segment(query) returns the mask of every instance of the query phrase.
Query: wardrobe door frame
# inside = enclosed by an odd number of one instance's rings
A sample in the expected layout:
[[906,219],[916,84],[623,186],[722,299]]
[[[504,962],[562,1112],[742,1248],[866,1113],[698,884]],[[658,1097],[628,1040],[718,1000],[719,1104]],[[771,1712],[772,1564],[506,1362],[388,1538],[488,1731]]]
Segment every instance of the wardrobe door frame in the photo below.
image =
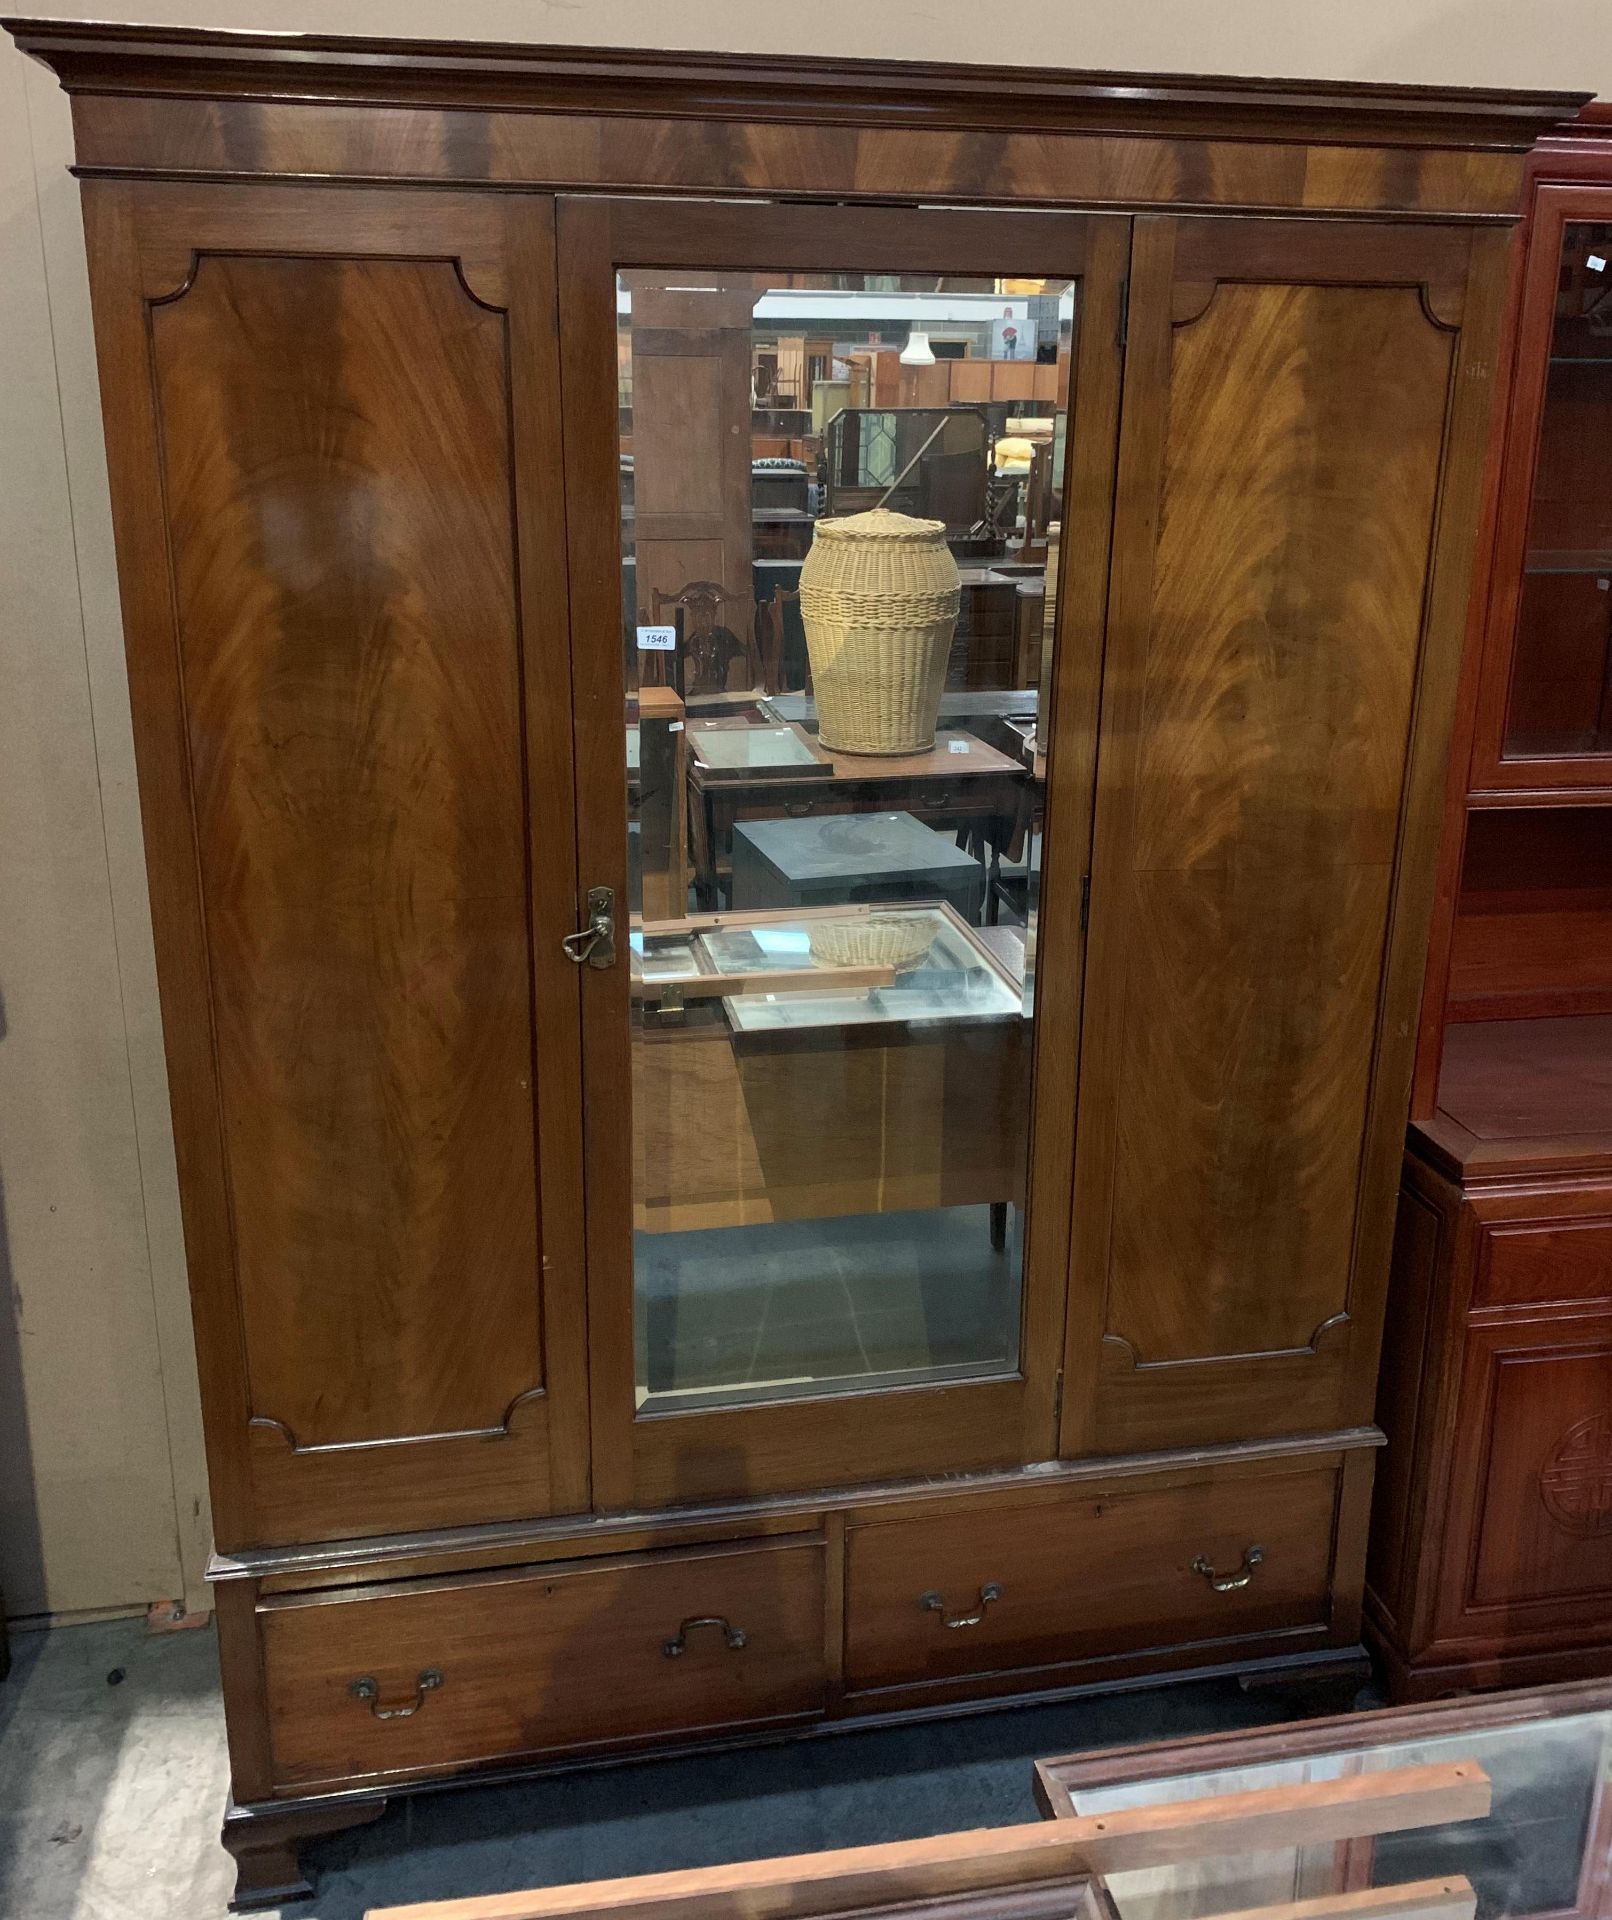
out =
[[[1083,1065],[1071,1256],[1080,1282],[1072,1286],[1061,1444],[1065,1456],[1186,1446],[1358,1425],[1370,1422],[1416,1032],[1415,1018],[1427,948],[1447,757],[1478,524],[1492,394],[1508,284],[1509,226],[1149,212],[1135,220],[1104,705],[1099,742],[1086,1016],[1094,1034]],[[1143,688],[1170,405],[1173,329],[1201,316],[1217,287],[1234,283],[1405,289],[1417,292],[1429,322],[1454,334],[1423,595],[1354,1209],[1347,1301],[1301,1348],[1137,1364],[1127,1378],[1174,1382],[1209,1412],[1165,1417],[1163,1399],[1106,1427],[1100,1408],[1105,1349],[1129,1344],[1107,1333],[1115,1178],[1114,1096],[1125,1071],[1119,1023],[1102,1017],[1126,969],[1126,955],[1107,933],[1105,909],[1118,892],[1131,831],[1114,809],[1135,803]],[[1202,269],[1177,277],[1177,248]]]
[[632,1084],[628,967],[582,971],[594,1491],[598,1507],[650,1506],[1021,1464],[1055,1455],[1068,1269],[1068,1227],[1084,943],[1081,898],[1089,853],[1095,736],[1118,413],[1123,289],[1130,234],[1129,215],[918,207],[561,196],[558,207],[561,358],[567,477],[580,884],[628,895],[620,515],[617,458],[617,268],[1042,274],[1080,280],[1082,298],[1073,366],[1038,946],[1058,957],[1037,982],[1029,1185],[1019,1372],[1004,1377],[753,1402],[719,1410],[640,1413],[635,1402],[632,1138],[620,1096]]
[[[453,189],[266,183],[201,183],[88,178],[83,196],[147,866],[209,1464],[215,1538],[220,1549],[473,1523],[492,1517],[585,1510],[590,1502],[580,1143],[580,1048],[576,979],[558,944],[576,918],[567,630],[553,585],[564,569],[551,196]],[[524,772],[534,1088],[533,1127],[539,1326],[535,1384],[508,1407],[501,1426],[294,1448],[270,1409],[252,1409],[212,1005],[212,986],[150,323],[152,306],[183,295],[203,255],[448,263],[470,301],[505,315],[512,475],[510,516]]]

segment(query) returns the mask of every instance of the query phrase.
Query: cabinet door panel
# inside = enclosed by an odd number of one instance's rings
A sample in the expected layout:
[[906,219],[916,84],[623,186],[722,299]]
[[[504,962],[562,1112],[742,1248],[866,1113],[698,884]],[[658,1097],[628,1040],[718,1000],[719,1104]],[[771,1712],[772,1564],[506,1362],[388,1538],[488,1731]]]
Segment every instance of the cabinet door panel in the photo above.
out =
[[[564,1302],[545,1327],[539,1267],[571,1243],[575,1188],[555,1179],[575,1152],[576,985],[557,948],[574,915],[574,880],[534,851],[533,809],[552,794],[566,731],[526,697],[531,673],[564,689],[565,660],[520,582],[561,536],[529,502],[553,426],[535,323],[552,314],[552,211],[540,201],[490,211],[450,196],[421,196],[407,222],[390,195],[148,191],[118,208],[139,258],[150,415],[118,422],[121,440],[150,431],[170,584],[166,615],[136,594],[127,619],[143,771],[178,744],[188,790],[178,822],[147,793],[173,1075],[182,1152],[215,1162],[223,1215],[186,1220],[199,1315],[227,1361],[210,1367],[212,1452],[230,1459],[217,1521],[221,1544],[500,1518],[582,1500],[579,1444],[555,1435],[549,1379],[572,1333]],[[119,474],[120,548],[147,536]],[[200,922],[203,974],[178,951],[190,915]],[[103,352],[131,350],[117,310],[102,319]],[[194,1062],[175,1029],[206,1028],[211,1062]],[[175,872],[182,836],[191,842],[190,899]]]
[[1369,1417],[1368,1295],[1380,1292],[1394,1191],[1377,1135],[1403,1129],[1403,1009],[1390,1001],[1413,944],[1425,864],[1408,865],[1416,800],[1435,788],[1448,666],[1460,636],[1446,580],[1467,502],[1452,498],[1446,447],[1472,405],[1461,322],[1471,242],[1461,233],[1151,219],[1137,224],[1099,775],[1076,1196],[1073,1435],[1075,1443],[1117,1449],[1310,1428]]
[[1484,1643],[1565,1626],[1582,1635],[1585,1623],[1612,1594],[1612,1321],[1604,1312],[1558,1311],[1485,1318],[1469,1327],[1462,1356],[1462,1382],[1444,1559],[1452,1572],[1439,1598],[1440,1635]]

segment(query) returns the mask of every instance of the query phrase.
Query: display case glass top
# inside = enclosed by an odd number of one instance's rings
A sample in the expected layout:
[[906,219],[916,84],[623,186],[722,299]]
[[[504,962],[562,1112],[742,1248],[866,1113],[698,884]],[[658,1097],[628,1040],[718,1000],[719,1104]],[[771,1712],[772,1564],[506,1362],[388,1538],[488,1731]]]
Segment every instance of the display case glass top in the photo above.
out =
[[1260,1733],[1158,1742],[1126,1751],[1037,1763],[1038,1795],[1061,1818],[1109,1817],[1219,1794],[1273,1788],[1306,1789],[1321,1783],[1461,1760],[1481,1765],[1493,1785],[1491,1815],[1354,1840],[1238,1853],[1108,1876],[1107,1886],[1121,1920],[1206,1920],[1209,1915],[1462,1874],[1476,1891],[1477,1920],[1513,1920],[1548,1914],[1571,1920],[1603,1915],[1612,1885],[1612,1686],[1594,1682],[1363,1713]]

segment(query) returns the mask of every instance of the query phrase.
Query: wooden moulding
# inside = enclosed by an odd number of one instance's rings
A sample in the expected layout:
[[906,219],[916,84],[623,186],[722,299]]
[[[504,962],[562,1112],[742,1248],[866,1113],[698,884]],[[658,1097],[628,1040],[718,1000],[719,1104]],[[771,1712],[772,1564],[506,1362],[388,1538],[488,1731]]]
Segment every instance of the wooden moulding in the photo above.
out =
[[1037,131],[1113,131],[1152,125],[1179,131],[1282,134],[1292,137],[1525,149],[1546,129],[1570,120],[1591,96],[1586,93],[1119,72],[1064,72],[1038,67],[575,47],[529,47],[493,42],[275,33],[16,18],[0,24],[74,92],[146,92],[209,98],[287,98],[392,104],[542,107],[709,117]]
[[955,197],[969,202],[1229,206],[1515,218],[1525,155],[1540,135],[1571,120],[1584,94],[1158,75],[1060,73],[1023,68],[574,48],[152,28],[11,18],[1,23],[73,93],[79,172],[206,177],[423,180],[627,191],[820,196],[856,201]]
[[902,1901],[1035,1886],[1054,1880],[1188,1862],[1205,1855],[1256,1852],[1285,1846],[1315,1845],[1487,1816],[1491,1799],[1489,1777],[1473,1762],[1403,1769],[1291,1787],[1267,1788],[1064,1821],[958,1833],[935,1838],[551,1889],[377,1910],[370,1920],[611,1920],[755,1920],[849,1913]]

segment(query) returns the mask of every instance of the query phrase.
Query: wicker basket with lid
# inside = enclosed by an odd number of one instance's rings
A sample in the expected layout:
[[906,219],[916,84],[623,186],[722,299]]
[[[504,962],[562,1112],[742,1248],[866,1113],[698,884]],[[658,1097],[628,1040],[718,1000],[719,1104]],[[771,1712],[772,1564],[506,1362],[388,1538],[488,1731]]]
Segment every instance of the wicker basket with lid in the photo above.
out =
[[811,665],[821,743],[832,750],[871,754],[914,753],[931,747],[960,599],[959,571],[945,543],[943,524],[878,508],[841,519],[819,522],[800,578],[800,602]]

